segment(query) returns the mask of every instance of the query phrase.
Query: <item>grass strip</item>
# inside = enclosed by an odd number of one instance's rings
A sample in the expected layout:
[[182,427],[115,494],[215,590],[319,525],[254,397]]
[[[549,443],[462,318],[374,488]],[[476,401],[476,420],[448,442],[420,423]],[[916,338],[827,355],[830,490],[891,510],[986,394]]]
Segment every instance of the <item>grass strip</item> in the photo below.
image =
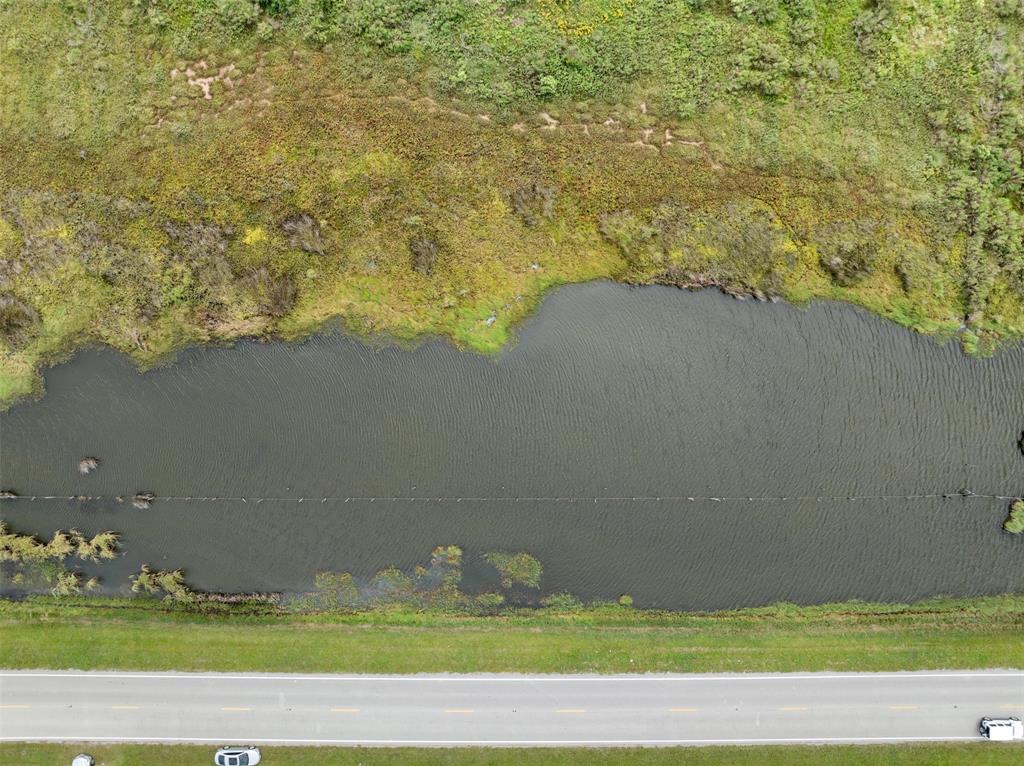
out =
[[1024,645],[1024,596],[958,600],[931,600],[910,606],[852,603],[807,607],[789,605],[715,613],[658,613],[618,607],[591,608],[567,612],[528,610],[488,617],[398,611],[345,614],[295,615],[278,613],[248,614],[230,610],[201,614],[170,610],[158,602],[118,600],[74,601],[51,599],[0,603],[0,666],[11,668],[61,668],[143,670],[402,673],[425,672],[690,672],[879,671],[1020,666]]
[[[424,749],[406,748],[384,749],[312,747],[261,748],[266,766],[306,766],[356,764],[363,766],[390,766],[394,764],[425,766],[475,766],[479,764],[529,766],[533,764],[575,764],[585,762],[594,766],[629,764],[633,766],[687,765],[714,766],[767,766],[777,764],[792,766],[826,766],[831,765],[862,766],[999,766],[1020,764],[1022,748],[1018,746],[996,746],[980,742],[967,744],[929,744],[862,746],[777,746],[760,748],[727,746],[698,748],[624,749],[593,749],[571,748],[547,749]],[[113,746],[0,743],[0,763],[24,766],[49,766],[71,762],[72,757],[83,750],[93,755],[100,766],[124,766],[142,764],[149,766],[208,766],[215,748],[204,746],[119,745]]]

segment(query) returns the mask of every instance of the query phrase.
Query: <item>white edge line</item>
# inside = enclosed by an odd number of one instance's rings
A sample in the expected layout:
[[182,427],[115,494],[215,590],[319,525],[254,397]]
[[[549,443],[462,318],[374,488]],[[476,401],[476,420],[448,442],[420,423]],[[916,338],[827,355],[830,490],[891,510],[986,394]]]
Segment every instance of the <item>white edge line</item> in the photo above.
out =
[[413,682],[446,683],[459,682],[482,683],[500,682],[523,683],[550,682],[560,683],[593,682],[670,682],[693,683],[707,682],[825,680],[862,680],[895,679],[920,680],[958,678],[1024,678],[1024,672],[985,672],[941,673],[919,672],[832,674],[722,675],[669,676],[647,675],[536,675],[507,676],[501,675],[457,675],[447,676],[425,675],[337,675],[339,676],[200,673],[144,673],[99,671],[35,672],[1,671],[0,678],[94,678],[188,680],[294,681],[353,682]]
[[[838,743],[869,742],[953,741],[983,740],[981,736],[911,737],[846,737],[711,739],[645,739],[623,740],[453,740],[379,739],[311,739],[251,737],[241,736],[233,739],[268,744],[353,745],[381,745],[464,746],[468,745],[491,746],[534,746],[547,745],[570,746],[611,746],[646,745],[796,743],[834,742]],[[181,737],[108,737],[97,736],[31,737],[0,737],[0,742],[133,742],[223,743],[223,738]]]

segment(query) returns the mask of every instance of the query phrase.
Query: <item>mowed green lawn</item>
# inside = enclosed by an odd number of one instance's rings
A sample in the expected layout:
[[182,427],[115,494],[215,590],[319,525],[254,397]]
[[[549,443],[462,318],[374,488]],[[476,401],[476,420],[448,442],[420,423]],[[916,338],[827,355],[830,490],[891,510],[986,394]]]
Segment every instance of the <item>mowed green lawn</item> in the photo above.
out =
[[[536,764],[607,766],[622,764],[633,766],[782,766],[1007,766],[1020,764],[1024,758],[1024,748],[980,742],[975,744],[933,744],[877,746],[803,746],[676,748],[656,749],[412,749],[408,748],[386,749],[307,747],[261,749],[266,766],[411,766],[532,766]],[[15,766],[49,766],[69,764],[75,754],[84,751],[94,755],[99,766],[208,766],[212,761],[213,747],[195,746],[121,745],[116,746],[20,744],[0,744],[0,764]]]
[[1020,667],[1024,652],[1024,596],[959,601],[934,601],[911,606],[844,604],[802,608],[792,606],[710,614],[654,613],[628,609],[593,609],[573,613],[515,612],[505,616],[475,617],[429,613],[369,613],[349,615],[227,614],[193,614],[147,608],[5,602],[0,605],[0,666],[10,668],[54,668],[152,670],[405,673],[422,672],[681,672],[854,670],[867,671],[951,668]]

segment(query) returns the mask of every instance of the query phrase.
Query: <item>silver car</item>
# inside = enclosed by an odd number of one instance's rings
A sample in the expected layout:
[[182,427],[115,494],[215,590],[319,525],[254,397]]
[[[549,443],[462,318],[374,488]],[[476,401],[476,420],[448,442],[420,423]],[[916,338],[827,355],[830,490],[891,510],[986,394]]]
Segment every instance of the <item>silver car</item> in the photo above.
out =
[[246,746],[244,747],[223,747],[218,750],[215,756],[215,762],[216,766],[255,766],[261,762],[261,756],[259,748],[254,746]]

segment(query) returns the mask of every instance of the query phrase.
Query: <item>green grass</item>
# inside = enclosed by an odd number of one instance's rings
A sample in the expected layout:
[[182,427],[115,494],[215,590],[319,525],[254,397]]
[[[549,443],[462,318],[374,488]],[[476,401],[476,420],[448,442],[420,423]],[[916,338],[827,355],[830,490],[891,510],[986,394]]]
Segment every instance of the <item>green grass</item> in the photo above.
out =
[[[770,24],[736,16],[728,4],[651,0],[555,0],[337,3],[290,0],[254,6],[250,0],[111,0],[102,4],[46,0],[0,2],[0,297],[22,306],[0,323],[0,404],[39,388],[39,369],[88,342],[108,343],[147,365],[186,344],[269,334],[298,338],[338,315],[356,332],[410,338],[437,333],[480,352],[496,352],[548,288],[602,277],[632,282],[704,283],[802,301],[823,297],[855,302],[918,331],[953,335],[966,319],[965,348],[985,352],[997,339],[1024,336],[1024,256],[1019,247],[1022,205],[1014,81],[1020,70],[1020,19],[967,0],[879,0],[889,14],[867,43],[854,29],[865,5],[859,0],[786,2]],[[870,264],[847,285],[836,285],[826,268],[842,235],[871,247]],[[516,208],[516,191],[537,186],[556,190],[547,215]],[[426,236],[439,247],[433,269],[413,270],[409,242]],[[316,224],[318,247],[288,232],[287,222],[304,213]],[[628,241],[601,233],[614,214],[628,223]]]
[[[267,766],[356,766],[449,766],[563,764],[587,763],[596,766],[627,764],[631,766],[790,766],[1014,766],[1020,762],[1022,747],[994,745],[980,742],[975,744],[930,744],[867,746],[805,746],[674,748],[648,749],[453,749],[288,747],[260,748]],[[77,754],[84,751],[94,755],[99,766],[207,766],[214,748],[199,746],[122,745],[112,746],[2,743],[0,747],[0,763],[22,766],[50,766],[67,763]]]
[[908,606],[854,603],[807,607],[789,605],[709,614],[649,612],[614,606],[569,611],[527,610],[489,618],[423,612],[389,611],[354,614],[291,615],[230,612],[198,614],[167,608],[157,602],[39,599],[21,603],[0,602],[0,667],[150,670],[413,673],[418,672],[633,672],[656,671],[703,672],[846,670],[867,671],[1020,666],[1024,651],[1024,596],[928,602]]

